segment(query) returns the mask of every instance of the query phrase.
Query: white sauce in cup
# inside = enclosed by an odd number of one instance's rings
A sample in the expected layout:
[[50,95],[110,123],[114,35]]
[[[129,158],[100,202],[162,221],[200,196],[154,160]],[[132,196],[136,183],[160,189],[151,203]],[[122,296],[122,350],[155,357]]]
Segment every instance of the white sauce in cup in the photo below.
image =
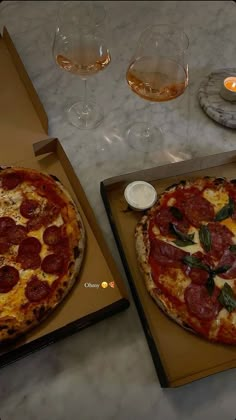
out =
[[124,196],[127,202],[131,208],[137,211],[142,211],[147,209],[153,206],[155,203],[157,199],[157,193],[155,189],[150,183],[143,181],[134,181],[126,186],[124,193]]

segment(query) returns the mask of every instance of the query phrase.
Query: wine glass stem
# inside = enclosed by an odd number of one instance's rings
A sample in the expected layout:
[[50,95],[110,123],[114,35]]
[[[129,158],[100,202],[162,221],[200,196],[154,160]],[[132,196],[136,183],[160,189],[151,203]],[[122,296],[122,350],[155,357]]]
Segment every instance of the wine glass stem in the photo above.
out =
[[151,115],[150,117],[151,111],[150,113],[151,109],[151,105],[150,102],[148,102],[145,110],[144,116],[144,120],[145,126],[143,134],[144,138],[150,136],[150,121]]
[[83,105],[82,112],[83,114],[87,114],[88,112],[87,96],[87,79],[84,79],[84,92]]

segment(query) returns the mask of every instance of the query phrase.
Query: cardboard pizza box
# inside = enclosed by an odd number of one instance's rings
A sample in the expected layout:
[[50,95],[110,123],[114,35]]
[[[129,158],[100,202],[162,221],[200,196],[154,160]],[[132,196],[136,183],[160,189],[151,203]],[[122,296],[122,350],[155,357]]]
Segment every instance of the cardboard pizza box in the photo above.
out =
[[[23,337],[10,345],[2,345],[0,349],[0,367],[32,352],[127,308],[129,303],[124,285],[113,259],[110,253],[86,196],[78,179],[58,139],[48,137],[47,133],[48,129],[47,115],[27,74],[22,62],[5,27],[0,40],[0,145],[1,165],[6,165],[20,166],[37,169],[56,176],[70,192],[78,207],[85,226],[87,240],[85,256],[79,276],[79,280],[65,299],[47,320]],[[108,282],[108,287],[104,288],[100,287],[102,282]],[[88,284],[97,285],[89,288]],[[109,286],[109,282],[113,287]]]
[[144,213],[133,211],[127,208],[127,204],[124,198],[124,189],[130,182],[140,180],[149,182],[155,187],[158,194],[162,192],[169,186],[185,179],[193,179],[198,176],[224,176],[232,179],[236,178],[236,151],[231,151],[218,154],[152,168],[106,179],[101,184],[101,193],[110,222],[124,266],[145,333],[160,382],[162,387],[176,387],[224,370],[236,367],[236,346],[225,345],[212,343],[185,330],[167,317],[158,307],[147,291],[137,263],[134,238],[134,233],[136,225]]

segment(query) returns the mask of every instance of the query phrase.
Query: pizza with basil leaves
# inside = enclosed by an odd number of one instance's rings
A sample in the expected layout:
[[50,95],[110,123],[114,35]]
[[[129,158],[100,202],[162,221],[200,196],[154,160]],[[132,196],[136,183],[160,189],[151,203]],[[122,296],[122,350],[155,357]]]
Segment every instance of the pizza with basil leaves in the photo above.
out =
[[202,336],[211,341],[232,344],[236,344],[236,181],[223,178],[204,177],[192,180],[183,181],[168,188],[161,194],[158,201],[142,218],[135,230],[136,248],[139,264],[148,290],[154,300],[165,313],[183,327]]

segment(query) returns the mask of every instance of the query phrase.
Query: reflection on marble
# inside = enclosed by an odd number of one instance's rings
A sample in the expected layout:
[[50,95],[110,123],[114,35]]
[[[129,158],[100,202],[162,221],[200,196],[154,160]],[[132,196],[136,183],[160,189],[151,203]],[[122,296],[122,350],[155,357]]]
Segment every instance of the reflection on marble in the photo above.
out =
[[[102,125],[91,131],[80,131],[69,124],[65,112],[66,108],[82,95],[84,83],[75,76],[60,70],[54,63],[51,50],[58,1],[3,1],[0,5],[0,26],[6,25],[21,56],[48,114],[50,135],[59,137],[89,198],[113,255],[124,278],[124,273],[99,192],[100,180],[119,174],[179,160],[235,149],[235,131],[223,127],[208,118],[199,105],[197,95],[200,83],[204,77],[215,69],[235,66],[235,33],[236,3],[228,1],[104,1],[108,12],[112,61],[108,68],[89,81],[90,91],[105,109],[106,117]],[[129,310],[34,354],[0,371],[0,420],[78,419],[85,420],[153,419],[174,420],[222,419],[234,420],[236,416],[235,395],[235,370],[224,372],[177,389],[162,390],[160,386],[135,307],[132,303]],[[150,23],[179,23],[189,36],[190,44],[188,55],[190,83],[184,95],[172,102],[152,105],[134,95],[126,85],[125,73],[141,31]],[[145,118],[155,119],[164,133],[164,143],[156,145],[156,153],[138,153],[127,144],[125,127],[132,122]]]

